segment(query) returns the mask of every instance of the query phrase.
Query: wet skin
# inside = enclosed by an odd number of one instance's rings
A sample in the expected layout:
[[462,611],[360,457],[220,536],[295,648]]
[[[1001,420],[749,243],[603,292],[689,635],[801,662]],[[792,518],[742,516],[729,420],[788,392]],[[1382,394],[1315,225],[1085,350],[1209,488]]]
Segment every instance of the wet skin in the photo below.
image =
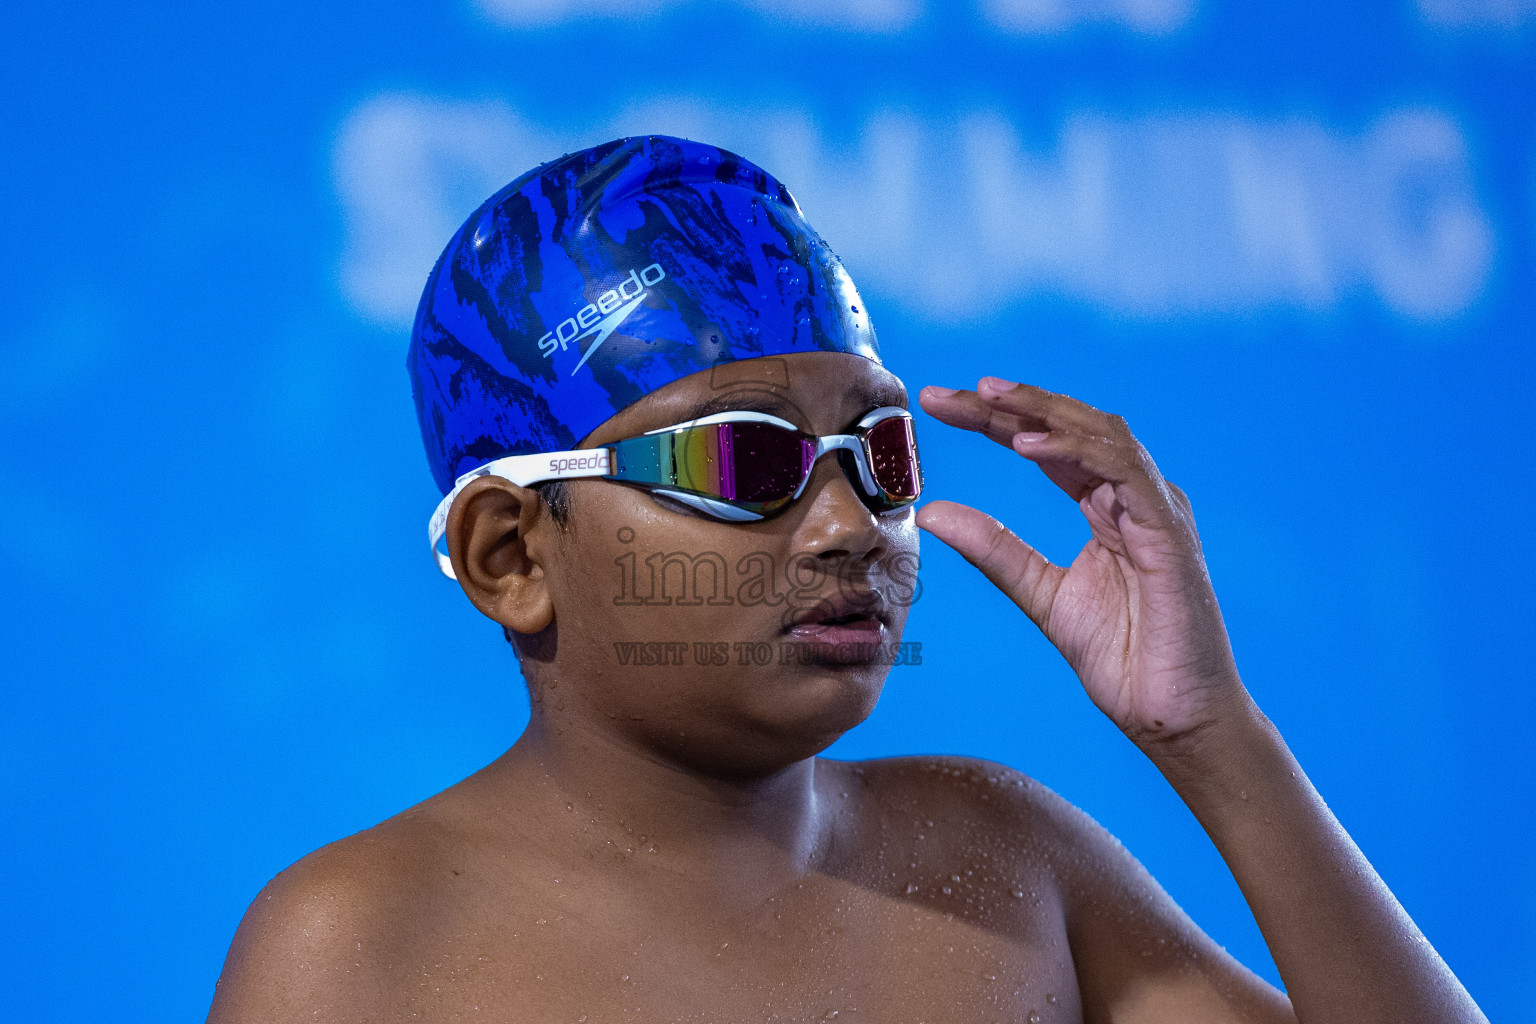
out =
[[[938,420],[983,434],[1037,463],[1083,510],[1093,537],[1070,568],[1051,565],[987,515],[946,501],[884,515],[870,511],[834,456],[819,460],[803,497],[776,519],[724,524],[639,489],[597,479],[570,483],[571,520],[562,528],[534,492],[495,478],[478,479],[455,502],[447,530],[455,570],[473,605],[516,636],[533,703],[529,727],[504,756],[470,778],[381,825],[318,851],[276,877],[256,899],[237,933],[209,1019],[221,1022],[410,1020],[583,1021],[1294,1021],[1475,1021],[1483,1019],[1331,816],[1241,685],[1207,578],[1187,498],[1164,479],[1121,421],[1068,398],[987,378],[973,391],[925,390],[922,406]],[[815,756],[873,709],[889,666],[858,654],[785,664],[776,649],[819,638],[899,641],[906,620],[901,564],[916,554],[920,526],[957,549],[1017,603],[1074,666],[1089,696],[1163,771],[1222,851],[1253,908],[1296,1006],[1214,946],[1112,837],[1042,786],[1007,767],[968,759],[925,757],[842,763]],[[775,383],[752,361],[679,380],[612,418],[583,443],[592,448],[699,415],[706,402],[773,412],[817,434],[842,433],[873,407],[907,403],[901,383],[874,363],[848,354],[783,356]],[[764,557],[778,576],[799,556],[807,584],[781,602],[625,603],[621,560],[677,552],[717,554],[728,569]],[[767,665],[700,665],[690,652],[673,665],[620,664],[616,642],[766,642],[776,651]]]

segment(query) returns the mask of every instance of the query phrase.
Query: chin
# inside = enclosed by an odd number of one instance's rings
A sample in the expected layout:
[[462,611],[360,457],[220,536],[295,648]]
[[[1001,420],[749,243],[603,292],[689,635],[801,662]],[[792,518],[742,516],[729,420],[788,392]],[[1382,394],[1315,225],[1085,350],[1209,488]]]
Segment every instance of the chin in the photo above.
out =
[[669,758],[707,775],[723,778],[750,779],[768,777],[819,753],[869,716],[879,696],[888,666],[800,666],[769,677],[753,679],[750,688],[734,699],[694,716],[693,727],[682,729],[674,718],[666,735],[653,737],[653,742]]
[[763,682],[744,711],[742,724],[762,746],[781,749],[786,764],[815,755],[867,718],[878,701],[889,666],[874,665],[840,666],[807,665],[788,670],[785,675]]

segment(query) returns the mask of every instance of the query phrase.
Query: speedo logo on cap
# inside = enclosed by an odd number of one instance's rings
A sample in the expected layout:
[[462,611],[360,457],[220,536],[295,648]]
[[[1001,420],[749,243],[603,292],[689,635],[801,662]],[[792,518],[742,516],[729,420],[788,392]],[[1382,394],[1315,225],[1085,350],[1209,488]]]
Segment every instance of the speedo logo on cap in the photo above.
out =
[[557,350],[564,351],[569,345],[591,337],[595,338],[572,371],[573,375],[580,368],[646,297],[648,289],[665,279],[666,273],[658,262],[639,270],[631,269],[628,276],[615,288],[603,292],[594,303],[589,303],[538,340],[538,346],[547,359]]

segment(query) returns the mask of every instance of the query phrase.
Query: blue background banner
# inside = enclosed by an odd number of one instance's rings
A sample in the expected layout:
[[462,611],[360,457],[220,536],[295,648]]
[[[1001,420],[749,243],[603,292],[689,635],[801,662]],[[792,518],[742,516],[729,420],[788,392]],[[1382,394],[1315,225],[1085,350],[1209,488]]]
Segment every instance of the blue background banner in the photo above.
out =
[[[848,267],[870,307],[888,364],[910,384],[968,385],[988,372],[1064,391],[1123,415],[1193,504],[1246,681],[1359,844],[1493,1020],[1523,1018],[1536,983],[1536,757],[1532,753],[1532,387],[1536,299],[1536,6],[1533,0],[1398,0],[1260,5],[1214,0],[482,0],[186,5],[8,5],[0,18],[0,300],[0,649],[3,983],[16,1021],[198,1019],[243,908],[273,873],[314,848],[385,818],[483,766],[517,737],[528,709],[511,651],[428,559],[423,526],[438,497],[423,458],[403,362],[411,314],[436,254],[478,202],[534,163],[627,133],[681,134],[737,150],[780,176]],[[831,751],[846,758],[937,751],[993,758],[1032,773],[1105,823],[1220,943],[1278,981],[1238,890],[1198,826],[1154,770],[1089,704],[1069,671],[1020,614],[954,554],[929,541],[907,639],[923,643],[923,665],[895,668],[875,715]],[[1026,464],[919,415],[929,492],[991,510],[1056,561],[1070,558],[1087,535],[1076,508]]]

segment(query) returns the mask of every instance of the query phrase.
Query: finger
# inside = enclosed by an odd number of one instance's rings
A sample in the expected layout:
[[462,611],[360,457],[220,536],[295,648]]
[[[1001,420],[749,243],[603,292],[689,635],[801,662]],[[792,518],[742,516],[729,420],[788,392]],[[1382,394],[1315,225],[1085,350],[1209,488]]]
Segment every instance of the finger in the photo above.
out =
[[931,533],[959,553],[1013,601],[1043,630],[1054,598],[1066,570],[1053,564],[991,516],[965,505],[939,500],[924,505],[916,515],[917,525]]
[[1039,465],[1047,477],[1075,501],[1082,503],[1105,483],[1112,484],[1115,500],[1129,512],[1135,521],[1148,525],[1165,523],[1172,518],[1175,500],[1149,454],[1136,440],[1052,431],[1042,436],[1022,434],[1016,437],[1012,446],[1019,454]]
[[1049,425],[1040,419],[1022,416],[992,407],[975,392],[928,386],[919,393],[919,403],[926,412],[948,425],[981,433],[1005,447],[1011,446],[1013,437],[1021,432],[1037,432],[1049,430]]
[[1186,493],[1177,485],[1171,481],[1164,479],[1163,483],[1168,488],[1173,500],[1175,513],[1182,521],[1185,531],[1192,541],[1197,551],[1203,553],[1203,546],[1200,541],[1194,517],[1192,505]]
[[935,417],[956,426],[981,432],[1037,463],[1048,478],[1080,505],[1105,482],[1113,484],[1114,502],[1130,513],[1134,522],[1161,527],[1175,517],[1172,498],[1154,462],[1120,416],[1106,413],[1078,400],[1029,385],[1020,385],[993,377],[983,377],[976,392],[927,387],[919,395],[920,404]]
[[978,383],[977,394],[988,407],[1008,415],[1045,424],[1049,430],[1062,430],[1108,437],[1131,437],[1130,431],[1123,418],[1103,411],[1072,397],[1027,384],[1020,384],[994,377],[984,377]]

